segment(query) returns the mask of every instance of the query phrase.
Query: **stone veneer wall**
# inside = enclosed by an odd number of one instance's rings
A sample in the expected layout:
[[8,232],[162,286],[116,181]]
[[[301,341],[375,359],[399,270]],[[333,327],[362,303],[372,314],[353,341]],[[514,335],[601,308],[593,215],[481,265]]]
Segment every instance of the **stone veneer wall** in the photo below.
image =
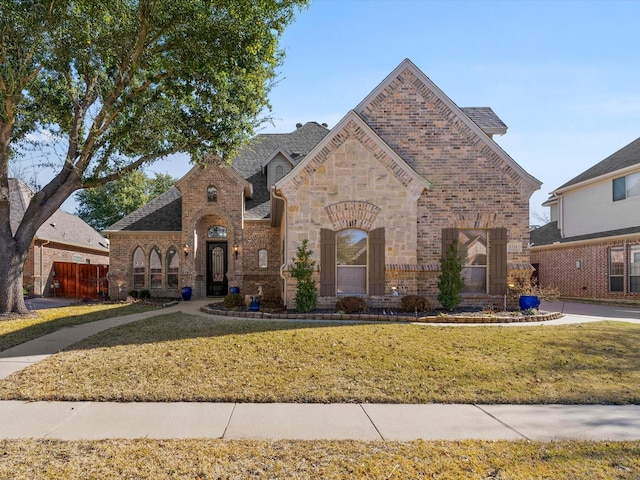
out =
[[[286,250],[288,257],[294,258],[297,247],[307,238],[316,263],[320,265],[320,228],[340,230],[348,226],[370,230],[384,226],[386,247],[385,258],[387,263],[416,264],[416,234],[417,198],[424,187],[404,175],[387,155],[354,123],[349,123],[313,161],[313,167],[301,172],[282,188],[282,192],[287,199],[288,244]],[[292,305],[295,294],[295,281],[288,279],[287,303]],[[332,206],[343,202],[347,207],[342,215],[336,215]],[[359,207],[369,203],[373,208],[366,209],[368,214],[364,218]]]
[[[640,293],[614,292],[609,292],[609,247],[627,247],[631,245],[640,245],[640,237],[632,240],[604,241],[573,245],[556,245],[551,248],[539,247],[531,250],[531,262],[539,265],[538,275],[540,284],[544,286],[555,286],[559,288],[562,297],[575,298],[630,300],[640,301]],[[625,255],[624,275],[625,279],[625,290],[628,290],[628,272],[629,274],[628,249]],[[576,268],[577,260],[581,260],[581,268]]]

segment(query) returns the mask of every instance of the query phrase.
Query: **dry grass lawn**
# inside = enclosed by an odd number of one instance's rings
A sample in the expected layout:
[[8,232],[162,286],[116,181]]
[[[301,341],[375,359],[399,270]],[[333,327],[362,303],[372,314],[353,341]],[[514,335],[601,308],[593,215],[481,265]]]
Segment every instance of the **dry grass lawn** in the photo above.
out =
[[347,324],[290,323],[260,320],[229,321],[177,314],[169,314],[127,325],[99,334],[0,382],[0,398],[39,400],[192,401],[267,402],[480,403],[579,403],[584,404],[605,403],[640,404],[640,326],[617,322],[602,322],[576,325],[531,327],[442,327],[401,324]]
[[38,310],[28,315],[0,317],[0,351],[69,326],[77,325],[102,319],[148,311],[155,308],[144,304],[103,304],[97,303]]
[[404,479],[430,478],[447,479],[563,479],[582,480],[637,479],[639,475],[640,442],[484,442],[478,441],[454,442],[360,442],[340,441],[304,442],[280,441],[276,442],[199,440],[171,440],[165,441],[143,440],[84,442],[43,441],[0,441],[0,478],[20,480],[61,479],[136,479],[140,478],[201,480],[210,479]]

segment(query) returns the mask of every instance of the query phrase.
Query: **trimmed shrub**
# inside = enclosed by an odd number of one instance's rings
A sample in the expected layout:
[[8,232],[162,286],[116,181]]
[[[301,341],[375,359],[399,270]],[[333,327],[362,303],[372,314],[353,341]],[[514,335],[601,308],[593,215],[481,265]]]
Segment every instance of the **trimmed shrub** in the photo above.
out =
[[139,292],[136,290],[131,290],[128,292],[128,296],[134,299],[137,299],[139,296]]
[[300,313],[306,313],[315,310],[317,303],[317,291],[313,276],[315,265],[315,261],[311,259],[313,253],[308,247],[308,240],[304,239],[302,243],[297,249],[296,256],[293,260],[293,265],[290,271],[292,277],[296,279],[297,285],[295,300],[296,310]]
[[243,309],[245,306],[245,300],[243,295],[239,293],[230,293],[225,296],[223,302],[224,308],[235,309]]
[[367,308],[365,299],[360,297],[348,296],[340,299],[336,304],[336,311],[345,313],[349,314],[362,313],[366,312]]
[[150,291],[145,289],[146,290],[140,290],[138,297],[139,299],[144,300],[150,299],[151,297]]
[[433,306],[430,301],[426,298],[422,296],[416,295],[408,295],[401,298],[400,305],[401,310],[405,312],[427,312],[432,310]]
[[466,260],[466,249],[455,239],[448,247],[445,257],[440,260],[441,272],[438,278],[438,285],[439,293],[437,298],[445,310],[453,311],[459,306],[462,300],[461,292],[464,289],[465,283],[462,273],[463,267]]

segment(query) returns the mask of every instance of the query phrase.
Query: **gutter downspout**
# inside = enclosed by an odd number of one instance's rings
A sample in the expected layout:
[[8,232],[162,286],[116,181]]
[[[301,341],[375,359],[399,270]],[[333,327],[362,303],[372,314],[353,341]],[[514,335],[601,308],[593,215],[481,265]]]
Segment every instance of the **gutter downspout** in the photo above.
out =
[[283,263],[279,269],[279,274],[282,279],[283,283],[283,302],[286,309],[287,297],[287,280],[283,273],[284,269],[287,264],[287,208],[287,202],[285,197],[279,196],[276,192],[275,186],[273,186],[271,192],[273,197],[282,201],[284,205],[283,210],[284,231],[283,236],[284,247],[283,250]]

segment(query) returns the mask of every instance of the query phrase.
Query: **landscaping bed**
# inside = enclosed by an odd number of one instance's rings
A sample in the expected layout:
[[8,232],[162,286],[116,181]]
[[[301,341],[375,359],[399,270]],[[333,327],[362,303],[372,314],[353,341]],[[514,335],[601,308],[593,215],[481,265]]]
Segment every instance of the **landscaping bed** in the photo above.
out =
[[464,310],[451,312],[437,311],[426,313],[409,314],[404,312],[396,312],[390,313],[379,309],[364,313],[349,314],[318,310],[307,313],[299,313],[289,310],[270,309],[266,311],[259,311],[255,312],[239,309],[227,308],[221,303],[212,303],[201,308],[204,313],[226,316],[245,318],[286,319],[327,320],[345,321],[352,320],[394,322],[448,323],[476,323],[483,324],[535,322],[552,320],[562,318],[562,314],[558,312],[544,312],[540,311],[532,312],[508,311],[499,312]]

